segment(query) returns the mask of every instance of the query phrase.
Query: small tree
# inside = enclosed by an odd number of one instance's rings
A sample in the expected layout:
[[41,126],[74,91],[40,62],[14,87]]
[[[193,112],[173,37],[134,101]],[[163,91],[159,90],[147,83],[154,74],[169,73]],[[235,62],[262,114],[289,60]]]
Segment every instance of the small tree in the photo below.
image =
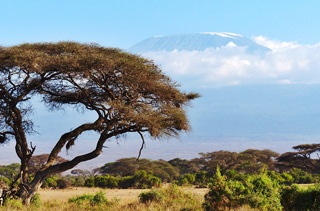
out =
[[[143,134],[148,133],[151,137],[158,138],[165,136],[176,136],[181,131],[189,130],[188,120],[184,110],[189,101],[197,97],[194,93],[183,93],[178,89],[178,85],[170,80],[152,61],[115,49],[105,48],[95,45],[91,45],[68,42],[52,43],[25,44],[17,46],[0,48],[0,143],[4,143],[10,140],[14,140],[16,144],[15,149],[21,163],[19,178],[19,190],[18,194],[23,200],[23,204],[29,204],[31,198],[47,177],[54,174],[63,172],[74,167],[79,163],[93,159],[101,154],[105,142],[111,138],[134,132],[138,133],[144,142]],[[34,177],[29,177],[29,163],[36,149],[28,140],[26,135],[34,133],[33,122],[31,118],[33,106],[31,99],[40,99],[53,111],[72,106],[79,111],[86,110],[94,112],[96,116],[94,121],[81,124],[73,129],[61,135],[52,149],[45,164],[35,172]],[[98,134],[95,144],[95,148],[87,153],[75,157],[71,160],[57,163],[58,156],[64,146],[67,150],[74,145],[81,134],[92,130]]]

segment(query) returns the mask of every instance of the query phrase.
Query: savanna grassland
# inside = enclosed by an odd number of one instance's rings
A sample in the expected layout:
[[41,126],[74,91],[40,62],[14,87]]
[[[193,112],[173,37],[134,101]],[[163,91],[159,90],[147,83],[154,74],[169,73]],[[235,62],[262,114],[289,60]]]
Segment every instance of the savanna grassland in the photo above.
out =
[[[185,187],[181,188],[176,186],[167,185],[161,188],[151,189],[113,189],[91,188],[82,188],[82,187],[63,189],[41,189],[39,192],[39,202],[34,203],[28,207],[22,206],[21,202],[17,200],[13,200],[4,207],[0,207],[0,210],[53,210],[57,211],[61,210],[65,211],[92,210],[143,210],[202,210],[201,204],[203,203],[204,195],[208,192],[208,188],[203,188]],[[142,193],[157,193],[156,197],[149,200],[140,198]],[[88,196],[100,196],[101,198],[97,197],[87,201]]]
[[[298,157],[296,152],[280,155],[269,150],[257,150],[249,149],[240,153],[225,151],[221,151],[206,153],[200,153],[201,157],[190,160],[177,158],[169,161],[128,158],[123,158],[91,171],[80,169],[74,169],[69,175],[53,175],[45,179],[40,190],[31,199],[30,206],[24,206],[21,200],[13,194],[4,196],[4,206],[0,207],[0,211],[5,210],[52,210],[56,211],[63,210],[69,211],[94,210],[140,210],[144,211],[155,210],[179,211],[200,210],[210,211],[215,210],[234,210],[238,211],[249,210],[275,211],[282,210],[287,211],[320,210],[320,175],[318,171],[320,160],[302,157]],[[19,164],[12,164],[5,166],[0,166],[0,181],[5,191],[12,191],[7,187],[12,187],[11,176],[19,172]],[[314,152],[314,145],[309,146],[302,145],[303,150],[308,146]],[[297,153],[305,153],[308,151],[304,150]]]

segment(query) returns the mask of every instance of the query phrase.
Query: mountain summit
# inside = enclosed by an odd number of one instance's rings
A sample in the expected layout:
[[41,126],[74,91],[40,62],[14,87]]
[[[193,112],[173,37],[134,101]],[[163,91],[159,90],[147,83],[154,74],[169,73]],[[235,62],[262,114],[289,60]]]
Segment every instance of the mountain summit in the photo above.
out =
[[154,51],[172,51],[176,50],[180,51],[184,50],[187,51],[202,51],[208,48],[214,48],[214,49],[226,46],[229,47],[234,47],[236,46],[241,47],[245,47],[248,52],[258,52],[263,53],[269,51],[270,49],[258,44],[250,39],[238,34],[233,33],[221,32],[201,32],[203,33],[185,34],[177,35],[159,36],[155,36],[144,40],[136,44],[127,50],[131,52],[136,53],[144,53]]

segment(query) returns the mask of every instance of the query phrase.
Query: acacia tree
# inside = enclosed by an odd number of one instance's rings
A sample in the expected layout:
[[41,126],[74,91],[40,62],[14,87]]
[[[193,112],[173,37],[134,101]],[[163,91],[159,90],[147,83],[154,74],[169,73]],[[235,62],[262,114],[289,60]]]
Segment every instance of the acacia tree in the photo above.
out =
[[300,145],[295,146],[292,148],[296,151],[294,152],[287,152],[280,155],[276,160],[276,167],[281,171],[287,171],[293,168],[297,168],[301,169],[310,173],[320,173],[320,161],[319,156],[320,148],[320,144],[302,144]]
[[[101,154],[104,144],[108,139],[132,132],[138,133],[144,142],[144,134],[146,133],[155,138],[159,138],[167,136],[178,136],[179,132],[189,130],[188,120],[185,111],[185,106],[198,95],[194,93],[184,93],[179,90],[179,86],[168,77],[161,72],[160,68],[151,61],[136,55],[129,54],[118,49],[105,48],[96,45],[82,44],[71,42],[62,42],[58,43],[47,43],[25,44],[9,47],[0,47],[0,144],[11,140],[15,141],[15,151],[21,162],[18,190],[18,196],[22,198],[24,204],[28,204],[30,200],[47,176],[65,171],[74,167],[79,163],[90,160]],[[44,104],[53,111],[62,109],[66,106],[73,106],[79,110],[89,110],[95,112],[96,116],[94,121],[81,124],[77,127],[61,135],[52,149],[45,163],[34,173],[34,177],[29,177],[28,164],[36,149],[28,139],[28,134],[34,132],[32,117],[33,104],[29,102],[34,98],[41,98]],[[57,162],[58,155],[65,146],[67,150],[75,144],[79,136],[88,131],[94,131],[98,134],[94,149],[86,154],[79,155],[68,161]]]

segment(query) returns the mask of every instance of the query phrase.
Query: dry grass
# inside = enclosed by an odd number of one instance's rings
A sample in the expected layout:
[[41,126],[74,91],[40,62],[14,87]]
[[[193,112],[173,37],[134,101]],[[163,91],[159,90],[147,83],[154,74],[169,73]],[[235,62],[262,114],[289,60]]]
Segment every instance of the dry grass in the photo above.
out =
[[[42,203],[40,207],[24,207],[21,205],[15,203],[7,207],[0,207],[0,211],[90,211],[100,210],[107,211],[124,211],[122,210],[131,211],[174,211],[187,210],[202,211],[201,203],[202,205],[204,198],[203,196],[207,193],[208,189],[203,188],[181,187],[172,192],[171,186],[166,186],[158,190],[160,190],[169,193],[164,201],[159,203],[144,204],[139,202],[138,195],[142,192],[150,191],[147,189],[112,189],[90,188],[71,188],[63,190],[59,190],[41,189],[39,192]],[[109,201],[117,201],[116,204],[109,206],[100,206],[94,207],[86,205],[77,205],[72,203],[68,203],[69,199],[76,196],[80,196],[86,194],[95,194],[101,191],[105,193]],[[255,210],[248,207],[243,207],[236,210],[239,211],[252,211]],[[180,191],[187,193],[183,196]]]
[[[72,188],[71,188],[63,190],[58,190],[42,189],[38,192],[40,195],[41,201],[46,202],[52,201],[67,202],[69,198],[76,196],[79,196],[85,194],[93,194],[103,190],[104,194],[105,192],[108,199],[119,199],[119,203],[122,204],[126,204],[138,201],[138,195],[142,192],[149,190],[147,189],[109,189],[93,188],[76,187]],[[196,195],[203,196],[207,193],[208,189],[203,188],[183,187],[182,190],[188,193],[191,193]]]
[[146,190],[138,189],[111,189],[91,188],[87,188],[79,187],[77,188],[71,188],[63,190],[58,190],[42,189],[38,192],[40,195],[41,201],[45,202],[54,201],[66,202],[71,198],[77,196],[79,196],[85,194],[94,194],[100,191],[104,192],[106,195],[108,199],[119,199],[121,204],[124,203],[131,203],[137,200],[140,193]]

